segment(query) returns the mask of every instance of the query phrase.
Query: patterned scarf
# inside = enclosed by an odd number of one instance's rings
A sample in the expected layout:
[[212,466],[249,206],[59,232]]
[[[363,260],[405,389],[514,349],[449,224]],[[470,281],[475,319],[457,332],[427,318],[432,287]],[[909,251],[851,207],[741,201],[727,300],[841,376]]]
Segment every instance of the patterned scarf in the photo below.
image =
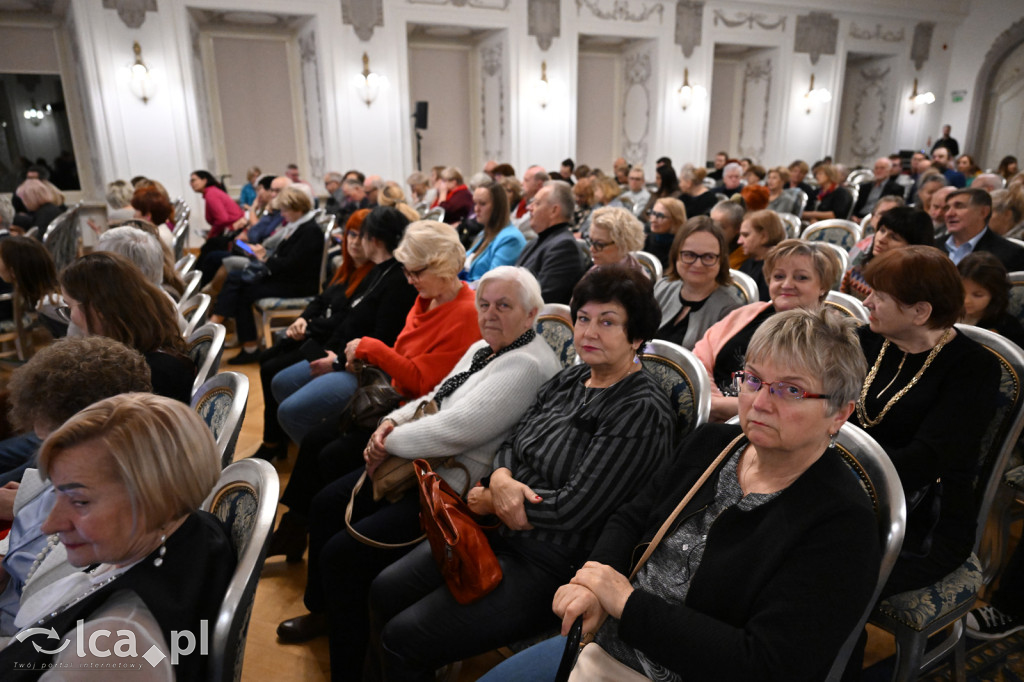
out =
[[494,353],[489,346],[484,346],[475,353],[469,369],[447,379],[435,394],[433,399],[440,408],[442,400],[452,394],[468,380],[470,376],[487,366],[491,361],[508,352],[522,347],[532,342],[536,335],[533,329],[529,329],[509,345]]

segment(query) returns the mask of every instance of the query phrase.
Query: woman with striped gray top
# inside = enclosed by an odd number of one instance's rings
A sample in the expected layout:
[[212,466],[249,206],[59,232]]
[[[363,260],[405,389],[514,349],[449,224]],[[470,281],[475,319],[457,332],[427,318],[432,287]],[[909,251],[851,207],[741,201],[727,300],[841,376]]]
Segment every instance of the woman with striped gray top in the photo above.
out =
[[615,264],[593,270],[582,279],[573,292],[574,346],[583,363],[564,370],[541,387],[536,401],[495,456],[493,473],[468,493],[469,506],[478,514],[496,514],[503,526],[489,538],[503,569],[503,580],[495,590],[474,603],[461,606],[448,591],[425,543],[379,574],[371,589],[371,614],[386,680],[432,680],[436,668],[557,627],[549,605],[557,587],[571,577],[593,546],[607,518],[653,476],[672,448],[675,421],[666,395],[653,378],[641,371],[639,352],[660,326],[660,313],[646,275]]

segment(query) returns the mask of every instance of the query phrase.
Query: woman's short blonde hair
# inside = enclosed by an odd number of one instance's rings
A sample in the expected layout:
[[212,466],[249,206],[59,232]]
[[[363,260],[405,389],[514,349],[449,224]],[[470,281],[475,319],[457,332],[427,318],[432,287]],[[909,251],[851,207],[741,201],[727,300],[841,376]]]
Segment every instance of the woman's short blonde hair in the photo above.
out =
[[33,210],[37,207],[47,203],[55,203],[53,194],[46,183],[38,179],[31,178],[24,181],[17,189],[15,193],[25,203],[29,210]]
[[408,270],[413,271],[429,267],[438,277],[454,280],[464,265],[465,257],[465,249],[459,240],[457,232],[452,226],[433,220],[420,220],[410,224],[393,256]]
[[685,206],[680,200],[670,197],[662,197],[655,200],[655,205],[659,203],[665,208],[665,212],[673,226],[671,230],[674,234],[687,220],[687,215]]
[[644,232],[642,223],[627,210],[619,207],[604,207],[593,211],[591,223],[592,228],[596,226],[607,230],[611,239],[622,251],[627,252],[642,250],[644,243]]
[[755,332],[748,346],[745,359],[747,363],[769,360],[777,365],[800,370],[811,377],[820,377],[823,393],[828,394],[829,416],[858,398],[868,368],[856,332],[857,321],[827,307],[816,310],[796,309],[771,315]]
[[502,281],[515,283],[519,290],[519,298],[526,311],[535,310],[539,312],[544,303],[540,286],[535,276],[524,267],[503,265],[494,268],[486,272],[478,282],[476,290],[476,299],[478,303],[489,282]]
[[460,170],[456,167],[452,166],[447,166],[440,174],[441,180],[454,181],[460,184],[464,184],[463,176]]
[[765,257],[763,271],[766,279],[770,282],[771,274],[778,262],[785,258],[803,256],[810,259],[818,279],[818,284],[824,292],[819,299],[823,300],[827,293],[837,281],[842,271],[841,261],[831,247],[821,243],[795,239],[786,239],[770,249]]
[[601,175],[594,178],[594,186],[595,194],[599,187],[603,193],[605,203],[610,202],[621,194],[622,189],[613,177]]
[[404,192],[398,183],[389,180],[379,192],[378,205],[389,206],[395,206],[406,201]]
[[116,180],[111,182],[107,185],[105,198],[108,205],[114,209],[122,209],[130,206],[134,191],[133,185],[123,180]]
[[197,510],[217,482],[221,473],[220,458],[212,432],[194,410],[179,401],[147,393],[127,393],[107,398],[82,410],[49,436],[43,444],[38,459],[41,475],[48,477],[54,462],[68,449],[90,442],[100,442],[113,462],[96,462],[116,475],[127,490],[133,511],[134,522],[144,517],[147,527],[135,529],[140,532],[148,532]]
[[312,210],[312,202],[308,194],[295,185],[290,185],[280,190],[275,201],[278,210],[286,210],[304,214]]

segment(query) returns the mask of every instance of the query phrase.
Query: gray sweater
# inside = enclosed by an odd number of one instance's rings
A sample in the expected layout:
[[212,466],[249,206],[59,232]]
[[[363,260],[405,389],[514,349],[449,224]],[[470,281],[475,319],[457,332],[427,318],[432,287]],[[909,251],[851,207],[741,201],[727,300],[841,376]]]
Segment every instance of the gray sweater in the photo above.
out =
[[[491,473],[494,454],[536,398],[538,389],[562,368],[547,342],[539,334],[530,344],[501,355],[475,374],[444,400],[438,413],[415,421],[410,421],[420,401],[432,399],[434,394],[448,378],[468,370],[475,352],[485,346],[485,340],[474,343],[445,378],[430,393],[410,402],[387,416],[398,424],[386,439],[385,444],[390,454],[411,459],[425,457],[459,455],[458,461],[469,469],[471,484]],[[456,490],[463,490],[465,474],[460,468],[440,469],[439,474]]]
[[[730,286],[719,286],[708,298],[699,311],[689,314],[689,321],[682,346],[691,351],[695,345],[703,336],[707,329],[719,321],[727,314],[743,304],[736,289]],[[662,327],[679,314],[683,308],[679,295],[683,280],[670,280],[663,278],[655,284],[654,295],[662,313]]]

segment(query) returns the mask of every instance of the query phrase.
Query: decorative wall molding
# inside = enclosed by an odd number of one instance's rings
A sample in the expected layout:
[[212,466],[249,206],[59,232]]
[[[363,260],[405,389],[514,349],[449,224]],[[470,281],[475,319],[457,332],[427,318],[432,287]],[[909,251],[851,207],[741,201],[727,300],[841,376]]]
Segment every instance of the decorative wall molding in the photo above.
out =
[[641,9],[635,12],[631,11],[629,0],[614,0],[613,4],[610,9],[605,10],[600,7],[600,0],[576,0],[577,14],[581,13],[582,6],[588,8],[592,15],[603,20],[612,20],[639,23],[647,21],[652,15],[657,14],[659,23],[663,21],[664,6],[660,2],[652,4],[643,3]]
[[746,25],[749,29],[760,28],[766,30],[773,30],[777,28],[784,32],[787,16],[776,16],[773,21],[768,15],[750,12],[738,12],[731,18],[727,16],[722,10],[714,10],[713,14],[715,26],[722,24],[729,28],[736,28]]
[[971,115],[964,149],[983,149],[982,144],[988,142],[984,138],[990,109],[995,103],[988,95],[1001,65],[1020,45],[1024,44],[1024,19],[1021,19],[1002,32],[993,42],[987,53],[975,81],[975,90],[971,102]]
[[487,9],[506,10],[509,6],[511,0],[406,0],[408,4],[419,5],[431,5],[438,6],[451,5],[457,7],[467,7],[482,9]]
[[851,127],[852,136],[850,151],[860,162],[866,162],[879,154],[890,100],[888,77],[891,72],[891,67],[879,68],[863,68],[857,72],[859,78],[854,96],[853,119]]
[[[496,159],[505,158],[503,142],[505,138],[505,91],[503,61],[504,56],[503,45],[498,43],[481,47],[481,97],[480,104],[481,126],[481,138],[485,159]],[[497,145],[489,144],[488,135],[488,121],[497,119],[498,125]],[[489,101],[488,94],[489,90],[488,86],[489,82],[495,86],[489,91],[497,91],[497,103]],[[494,115],[493,107],[497,107],[497,116]]]
[[[772,80],[772,60],[768,58],[761,61],[748,61],[745,66],[740,108],[740,122],[738,138],[740,155],[756,159],[762,159],[766,149],[769,118],[769,102]],[[745,144],[745,129],[750,130],[746,120],[749,114],[752,124],[760,123],[760,137],[749,144]],[[757,89],[764,89],[763,102],[754,102]],[[755,109],[760,105],[760,113]]]
[[322,98],[319,63],[315,30],[311,28],[298,36],[298,43],[300,59],[301,84],[303,95],[305,125],[310,172],[313,178],[318,179],[324,176],[326,163],[325,155],[326,143],[324,131]]
[[[650,52],[637,52],[626,54],[624,63],[626,88],[624,93],[622,131],[625,142],[623,155],[630,164],[645,164],[648,154],[648,137],[651,127],[651,102],[650,81],[653,71]],[[634,129],[642,128],[639,133]],[[640,121],[636,121],[636,116],[640,117]]]
[[935,26],[935,22],[920,22],[915,25],[912,45],[911,48],[911,59],[914,63],[917,70],[920,70],[929,57],[931,40]]
[[684,57],[689,58],[692,54],[695,47],[701,45],[704,2],[689,0],[679,0],[676,7],[675,44],[681,45]]
[[812,66],[816,64],[821,55],[834,55],[836,50],[839,22],[831,13],[811,11],[806,15],[801,15],[797,17],[794,39],[794,53],[809,53]]
[[190,12],[203,27],[227,27],[234,28],[255,26],[260,28],[279,29],[291,30],[302,24],[307,18],[299,15],[257,12],[243,12],[190,8]]
[[542,51],[549,50],[553,38],[560,36],[560,0],[529,0],[528,9],[528,35],[536,37],[538,44]]
[[849,33],[850,37],[862,40],[881,40],[885,42],[895,43],[902,42],[905,37],[905,30],[902,26],[898,31],[888,31],[883,29],[881,24],[876,24],[873,31],[870,29],[860,29],[855,22],[851,22]]
[[158,12],[156,0],[103,0],[103,7],[106,9],[116,9],[118,16],[127,27],[133,29],[139,28],[144,24],[146,12]]
[[362,41],[369,41],[372,37],[375,28],[384,26],[382,0],[341,0],[343,24],[352,25],[358,38]]
[[207,82],[203,61],[201,45],[201,31],[196,15],[190,12],[189,17],[190,43],[192,62],[192,72],[195,85],[195,97],[199,131],[201,152],[204,156],[205,167],[211,169],[217,168],[215,147],[212,130],[213,118],[210,105],[212,95]]

